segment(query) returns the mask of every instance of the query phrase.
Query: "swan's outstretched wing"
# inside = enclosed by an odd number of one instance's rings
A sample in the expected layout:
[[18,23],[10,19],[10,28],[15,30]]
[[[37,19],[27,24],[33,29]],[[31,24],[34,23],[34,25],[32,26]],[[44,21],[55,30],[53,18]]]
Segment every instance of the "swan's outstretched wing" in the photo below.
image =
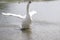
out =
[[30,13],[29,11],[30,17],[31,17],[38,12],[34,11],[31,11]]
[[13,16],[24,19],[26,16],[26,15],[23,16],[10,13],[4,13],[4,12],[1,14],[8,16]]
[[[23,16],[11,13],[6,13],[2,12],[3,15],[10,16],[14,16],[22,19],[26,18],[26,15]],[[31,19],[33,15],[37,13],[36,11],[32,11],[30,12],[29,12]]]

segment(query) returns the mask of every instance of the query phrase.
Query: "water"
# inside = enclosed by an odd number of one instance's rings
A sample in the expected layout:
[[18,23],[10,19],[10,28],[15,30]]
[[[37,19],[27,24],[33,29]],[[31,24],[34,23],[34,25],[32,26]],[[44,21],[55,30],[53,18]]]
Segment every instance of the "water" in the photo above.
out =
[[[59,6],[60,4],[59,4],[60,2],[58,2],[58,1],[56,2],[55,0],[54,2],[34,2],[30,5],[30,11],[34,10],[37,11],[37,14],[32,17],[33,20],[32,20],[32,24],[31,24],[30,29],[25,31],[22,31],[20,30],[21,29],[21,26],[20,26],[22,21],[23,20],[16,17],[12,17],[12,16],[3,16],[1,13],[3,12],[8,13],[9,12],[9,13],[14,13],[14,14],[25,15],[26,12],[26,5],[27,3],[25,2],[25,3],[20,3],[19,5],[18,3],[0,3],[1,7],[0,8],[1,11],[0,11],[0,40],[60,40],[60,26],[59,23],[60,23],[60,19],[59,19],[60,17],[59,14],[60,14],[60,11],[59,11],[60,10],[59,8],[60,8]],[[36,7],[36,6],[38,6]],[[55,8],[57,8],[55,9]],[[58,9],[59,9],[59,10]],[[58,11],[57,11],[58,10]],[[59,13],[58,12],[59,12]]]
[[51,24],[52,25],[42,24],[36,23],[32,23],[31,28],[29,30],[23,31],[19,30],[21,29],[19,26],[15,25],[8,25],[6,26],[7,25],[1,26],[0,24],[0,40],[60,40],[60,26]]

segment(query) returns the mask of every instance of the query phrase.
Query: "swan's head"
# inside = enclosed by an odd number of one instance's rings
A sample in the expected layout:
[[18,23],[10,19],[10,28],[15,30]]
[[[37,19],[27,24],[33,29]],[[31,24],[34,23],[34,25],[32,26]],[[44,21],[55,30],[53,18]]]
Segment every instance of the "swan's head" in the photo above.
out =
[[28,2],[31,3],[31,1]]

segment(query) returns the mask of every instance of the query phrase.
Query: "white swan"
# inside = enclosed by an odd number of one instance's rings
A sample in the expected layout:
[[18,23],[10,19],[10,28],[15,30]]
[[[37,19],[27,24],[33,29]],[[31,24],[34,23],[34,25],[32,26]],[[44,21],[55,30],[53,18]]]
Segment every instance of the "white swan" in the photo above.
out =
[[31,20],[29,13],[29,6],[31,2],[30,0],[27,5],[27,9],[26,18],[23,20],[22,25],[22,30],[29,29],[30,28]]
[[31,17],[38,12],[35,11],[29,12],[29,6],[31,2],[30,0],[27,5],[27,12],[25,16],[18,15],[10,13],[1,13],[4,15],[13,16],[24,19],[22,23],[22,30],[30,28],[29,25],[30,27],[31,21]]

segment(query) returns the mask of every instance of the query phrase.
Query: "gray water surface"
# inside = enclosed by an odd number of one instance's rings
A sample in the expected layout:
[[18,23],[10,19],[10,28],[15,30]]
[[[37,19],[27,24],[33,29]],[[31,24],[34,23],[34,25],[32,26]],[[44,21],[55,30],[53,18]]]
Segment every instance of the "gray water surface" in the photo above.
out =
[[36,23],[32,23],[32,24],[29,30],[21,31],[20,28],[21,30],[20,26],[16,25],[3,25],[1,26],[0,24],[0,40],[60,40],[60,26],[51,24],[52,25],[42,24]]

